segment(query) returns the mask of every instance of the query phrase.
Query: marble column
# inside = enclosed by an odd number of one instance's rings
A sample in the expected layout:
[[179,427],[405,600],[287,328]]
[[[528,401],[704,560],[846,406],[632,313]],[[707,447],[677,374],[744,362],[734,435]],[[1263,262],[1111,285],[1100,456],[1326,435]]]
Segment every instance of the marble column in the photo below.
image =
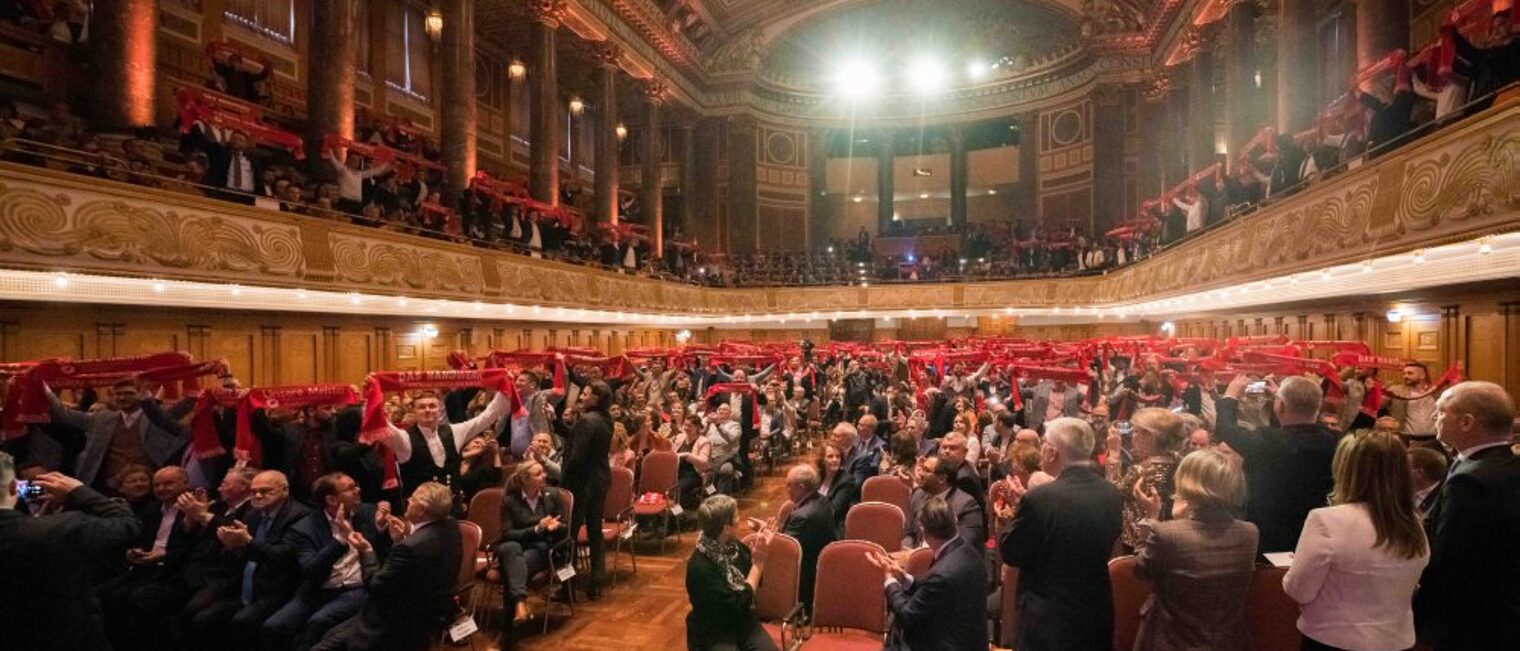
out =
[[1213,164],[1215,160],[1214,64],[1214,57],[1210,44],[1210,36],[1205,29],[1191,27],[1187,37],[1194,52],[1189,63],[1189,98],[1185,133],[1187,145],[1188,173],[1195,173]]
[[370,42],[366,64],[366,70],[371,82],[371,99],[370,103],[372,116],[381,117],[387,115],[389,70],[387,48],[380,46],[388,28],[389,12],[393,10],[388,2],[373,2],[366,5],[367,12],[367,26]]
[[1015,201],[1015,219],[1033,224],[1038,218],[1038,154],[1039,146],[1037,138],[1038,124],[1038,112],[1032,111],[1014,116],[1018,134],[1018,180]]
[[158,0],[97,0],[89,17],[89,35],[93,50],[95,93],[92,105],[99,127],[109,131],[124,131],[154,125],[156,81],[156,53],[158,14]]
[[660,120],[660,109],[668,92],[667,86],[657,80],[646,80],[642,89],[646,99],[645,125],[642,145],[640,188],[644,222],[650,231],[652,254],[656,257],[663,257],[664,226],[663,215],[662,149],[663,131]]
[[1163,187],[1168,189],[1182,182],[1188,175],[1188,111],[1193,88],[1178,89],[1174,85],[1167,98],[1165,133],[1167,138],[1163,144],[1163,152],[1166,158],[1164,169]]
[[1315,78],[1317,45],[1316,40],[1316,0],[1279,0],[1279,14],[1277,23],[1276,70],[1276,128],[1281,133],[1293,133],[1308,128],[1316,116],[1318,110],[1315,104],[1317,96],[1314,86],[1303,81]]
[[595,137],[595,158],[594,217],[597,223],[618,223],[619,162],[619,142],[616,130],[619,121],[618,108],[617,82],[620,48],[607,40],[592,44],[594,58],[599,66],[597,73],[597,111]]
[[527,4],[533,22],[530,29],[530,139],[531,143],[530,164],[530,193],[536,200],[558,206],[560,190],[559,167],[559,153],[561,149],[561,105],[558,86],[556,52],[557,31],[567,13],[567,3],[563,0],[538,0]]
[[878,235],[885,233],[891,226],[895,210],[894,163],[894,144],[895,132],[884,129],[877,132],[877,146]]
[[685,238],[689,241],[694,231],[698,209],[696,145],[695,122],[685,122],[674,129],[680,154],[679,159],[680,170],[679,189],[680,206],[679,215],[679,227]]
[[1228,36],[1222,45],[1225,71],[1225,129],[1227,150],[1232,159],[1253,136],[1261,125],[1262,93],[1256,82],[1258,72],[1255,43],[1257,23],[1256,18],[1257,8],[1254,2],[1243,1],[1232,4],[1226,16]]
[[968,166],[968,156],[963,129],[958,125],[950,128],[949,137],[951,146],[950,159],[950,183],[951,201],[950,218],[953,225],[959,227],[965,227],[968,217],[968,205],[967,196],[969,179]]
[[1392,50],[1410,47],[1410,0],[1357,0],[1355,4],[1356,24],[1357,64],[1360,69],[1383,58]]
[[[1141,201],[1160,195],[1165,185],[1165,170],[1168,165],[1171,151],[1167,105],[1167,98],[1170,90],[1168,77],[1163,72],[1152,78],[1142,92],[1143,102],[1141,106],[1140,154],[1138,186]],[[1135,206],[1126,206],[1132,210]]]
[[308,130],[304,135],[308,159],[320,165],[323,138],[330,133],[352,139],[354,127],[354,87],[356,76],[354,5],[342,2],[319,2],[312,5],[311,36],[307,62]]
[[[441,4],[443,20],[441,39],[442,70],[441,145],[444,162],[447,168],[446,182],[451,198],[467,187],[476,170],[477,160],[476,137],[477,133],[476,74],[474,14],[474,0],[444,0]],[[340,2],[320,4],[344,4]]]

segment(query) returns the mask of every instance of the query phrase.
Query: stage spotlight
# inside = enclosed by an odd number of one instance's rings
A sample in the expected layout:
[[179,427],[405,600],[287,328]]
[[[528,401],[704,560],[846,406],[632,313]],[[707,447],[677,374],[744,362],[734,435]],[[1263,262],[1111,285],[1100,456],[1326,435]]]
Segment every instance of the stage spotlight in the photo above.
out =
[[836,81],[840,94],[850,99],[861,99],[874,95],[879,85],[879,74],[873,65],[863,60],[854,60],[846,63],[839,69],[836,75]]
[[969,78],[973,80],[979,80],[985,77],[989,70],[988,64],[980,60],[975,60],[968,64],[967,71]]
[[928,95],[937,93],[944,89],[946,75],[942,67],[938,62],[928,58],[922,58],[911,64],[908,70],[910,84],[919,94]]

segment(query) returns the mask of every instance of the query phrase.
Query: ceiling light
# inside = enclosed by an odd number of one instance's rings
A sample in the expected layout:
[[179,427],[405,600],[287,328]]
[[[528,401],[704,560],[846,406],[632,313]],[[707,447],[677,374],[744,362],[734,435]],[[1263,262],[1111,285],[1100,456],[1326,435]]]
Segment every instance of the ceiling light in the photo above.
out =
[[992,188],[989,188],[987,192],[988,195],[995,195],[997,194],[997,190]]
[[929,193],[925,192],[923,192],[918,195],[920,199],[927,199],[930,197]]
[[940,92],[945,84],[945,75],[942,66],[932,59],[926,57],[913,62],[908,69],[909,81],[919,94],[928,95]]
[[399,307],[405,307],[409,305],[409,300],[404,297],[399,297],[396,302]]
[[1485,255],[1491,254],[1494,251],[1491,243],[1491,236],[1489,237],[1485,237],[1480,239],[1479,253]]
[[627,137],[628,133],[626,126],[619,122],[615,127],[615,132],[617,139],[621,141]]
[[419,331],[422,337],[430,339],[438,336],[439,332],[436,326],[432,324],[424,324]]
[[1366,260],[1363,264],[1361,268],[1362,273],[1368,273],[1372,271],[1373,265],[1371,260]]
[[1396,309],[1391,309],[1387,311],[1386,316],[1387,321],[1391,323],[1398,323],[1403,320],[1403,316],[1400,310]]
[[54,282],[55,286],[61,289],[69,287],[70,283],[69,279],[63,274],[61,273],[55,277]]
[[354,305],[359,305],[362,300],[361,296],[357,294],[350,294],[350,303]]
[[838,71],[835,79],[840,94],[849,99],[855,100],[867,98],[875,93],[879,84],[879,75],[874,66],[867,62],[860,60],[846,62]]
[[1425,254],[1423,249],[1415,251],[1415,255],[1413,260],[1414,264],[1420,265],[1426,262]]
[[[860,203],[863,201],[863,197],[858,195],[852,197],[852,201],[856,203]],[[829,251],[832,252],[832,250]]]
[[989,69],[988,64],[979,60],[973,60],[967,67],[967,74],[971,79],[976,80],[983,78],[987,73]]
[[296,298],[301,300],[305,300],[308,296],[306,290],[302,289],[297,289],[296,294]]
[[568,105],[570,112],[574,115],[579,115],[583,112],[585,105],[583,101],[580,98],[576,97],[570,100]]
[[240,287],[235,285],[230,288],[230,292],[232,296],[237,296],[241,295],[242,291]]
[[1322,269],[1320,273],[1320,277],[1324,280],[1328,280],[1331,276],[1331,272],[1327,269]]
[[154,293],[163,294],[166,290],[166,284],[162,281],[157,281],[157,280],[152,283],[152,290]]

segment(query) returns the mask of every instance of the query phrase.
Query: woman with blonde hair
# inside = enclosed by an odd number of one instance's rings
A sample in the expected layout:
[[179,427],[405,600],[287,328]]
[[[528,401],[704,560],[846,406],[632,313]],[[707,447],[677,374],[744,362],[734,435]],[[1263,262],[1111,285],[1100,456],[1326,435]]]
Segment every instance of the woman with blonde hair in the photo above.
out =
[[1139,535],[1135,546],[1135,574],[1154,583],[1154,591],[1142,611],[1145,615],[1134,648],[1138,651],[1177,649],[1245,650],[1248,646],[1244,602],[1254,571],[1258,534],[1257,527],[1234,517],[1245,501],[1245,484],[1242,469],[1216,450],[1193,451],[1177,467],[1171,521],[1157,522],[1162,506],[1155,487],[1135,496],[1146,516],[1138,524]]
[[1106,458],[1106,474],[1125,496],[1121,540],[1129,548],[1135,548],[1139,537],[1138,522],[1147,515],[1138,496],[1154,492],[1159,500],[1160,519],[1169,519],[1172,512],[1173,478],[1180,462],[1179,450],[1187,434],[1180,416],[1165,408],[1148,407],[1135,411],[1130,420],[1132,432],[1130,446],[1132,457],[1138,461],[1121,473],[1122,439],[1116,432],[1110,434],[1108,441],[1109,452]]
[[1329,506],[1310,511],[1298,542],[1292,565],[1282,581],[1286,593],[1302,606],[1297,625],[1304,638],[1302,649],[1315,651],[1329,649],[1366,650],[1407,649],[1416,642],[1411,599],[1429,557],[1429,546],[1413,501],[1407,450],[1396,434],[1376,431],[1343,438],[1332,463],[1334,485]]

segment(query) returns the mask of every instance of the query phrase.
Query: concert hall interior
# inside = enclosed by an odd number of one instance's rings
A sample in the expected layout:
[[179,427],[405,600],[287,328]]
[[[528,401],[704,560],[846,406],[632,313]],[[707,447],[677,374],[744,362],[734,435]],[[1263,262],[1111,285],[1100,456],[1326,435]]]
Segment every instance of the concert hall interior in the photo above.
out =
[[1520,185],[1520,6],[1498,0],[0,0],[0,649],[715,649],[1064,650],[1520,649]]

